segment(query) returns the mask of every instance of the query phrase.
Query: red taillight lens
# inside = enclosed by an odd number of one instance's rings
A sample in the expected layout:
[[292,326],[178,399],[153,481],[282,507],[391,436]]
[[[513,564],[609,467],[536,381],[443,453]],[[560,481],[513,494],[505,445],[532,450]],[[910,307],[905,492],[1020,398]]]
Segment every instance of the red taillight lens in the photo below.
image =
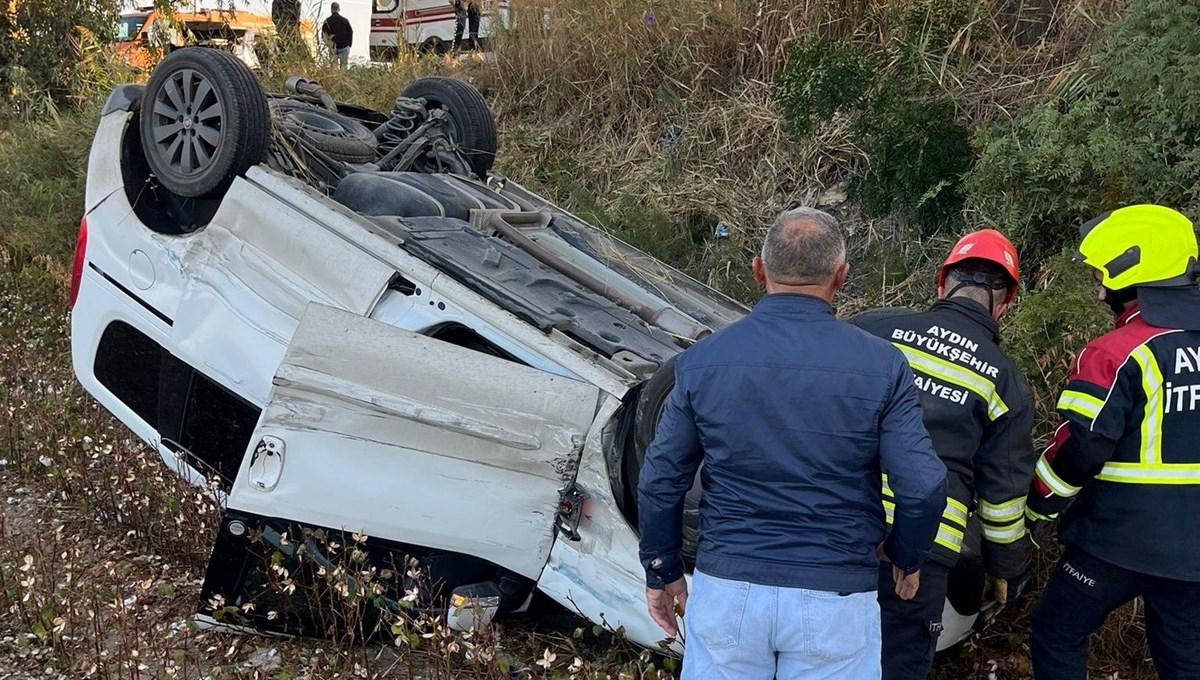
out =
[[84,268],[87,242],[87,221],[85,216],[81,221],[76,247],[72,272],[72,276],[70,292],[70,305],[72,309],[76,302],[78,295]]

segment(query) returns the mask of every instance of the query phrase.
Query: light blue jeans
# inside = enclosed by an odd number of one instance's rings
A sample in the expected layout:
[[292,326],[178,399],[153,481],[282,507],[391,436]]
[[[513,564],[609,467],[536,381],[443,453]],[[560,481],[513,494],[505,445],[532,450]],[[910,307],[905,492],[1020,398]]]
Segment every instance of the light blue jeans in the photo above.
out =
[[878,680],[881,676],[881,638],[880,611],[875,591],[840,596],[829,592],[756,585],[708,576],[697,570],[694,574],[684,617],[685,647],[681,680],[826,680]]

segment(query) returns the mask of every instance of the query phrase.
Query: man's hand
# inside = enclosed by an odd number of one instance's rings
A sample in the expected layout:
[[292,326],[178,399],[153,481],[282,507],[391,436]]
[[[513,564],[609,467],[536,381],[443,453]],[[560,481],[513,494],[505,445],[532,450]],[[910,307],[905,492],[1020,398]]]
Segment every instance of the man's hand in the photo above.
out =
[[916,595],[919,589],[920,579],[920,570],[906,576],[903,571],[893,565],[893,576],[895,584],[895,593],[903,600],[912,600]]
[[1008,601],[1008,581],[989,575],[986,576],[980,611],[980,615],[985,623],[989,623],[999,612],[1003,610]]
[[669,584],[662,590],[647,588],[646,594],[649,613],[654,621],[670,636],[677,637],[678,633],[677,616],[684,615],[688,593],[687,583],[683,577],[676,581]]

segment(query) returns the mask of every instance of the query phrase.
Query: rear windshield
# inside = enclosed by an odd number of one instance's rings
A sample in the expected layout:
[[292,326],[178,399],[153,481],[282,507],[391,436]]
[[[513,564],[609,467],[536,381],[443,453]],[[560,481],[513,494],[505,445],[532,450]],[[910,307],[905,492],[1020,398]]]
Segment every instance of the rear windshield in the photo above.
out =
[[120,42],[127,42],[135,39],[147,20],[148,15],[133,15],[129,16],[123,16],[118,19],[115,32],[115,41]]

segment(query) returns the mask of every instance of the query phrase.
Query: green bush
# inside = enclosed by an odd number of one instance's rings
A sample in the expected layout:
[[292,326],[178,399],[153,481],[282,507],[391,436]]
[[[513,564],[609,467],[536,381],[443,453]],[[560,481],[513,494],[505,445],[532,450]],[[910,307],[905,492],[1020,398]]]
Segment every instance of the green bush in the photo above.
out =
[[921,52],[933,55],[942,55],[961,32],[977,33],[977,28],[973,21],[979,13],[987,11],[987,4],[976,0],[919,0],[906,11],[903,18],[901,40],[902,48],[912,53]]
[[[94,95],[96,90],[108,85],[105,68],[96,68],[97,62],[107,61],[105,47],[115,25],[116,15],[121,4],[118,0],[16,0],[11,11],[0,23],[0,112],[34,114],[75,104]],[[105,78],[106,82],[99,84],[91,82],[97,75]]]
[[794,47],[789,53],[787,64],[775,78],[773,94],[780,108],[789,133],[796,136],[806,136],[812,133],[818,124],[830,121],[838,112],[849,112],[860,108],[868,90],[875,85],[879,66],[878,59],[863,45],[844,40],[824,42],[818,38],[811,38]]
[[894,39],[877,45],[865,39],[822,40],[814,36],[791,49],[786,65],[774,80],[773,94],[789,133],[797,138],[811,135],[840,114],[850,121],[851,140],[868,158],[864,170],[852,183],[854,198],[862,202],[868,216],[877,217],[897,213],[925,236],[958,219],[964,202],[960,185],[972,156],[967,129],[957,122],[956,107],[935,77],[931,63],[942,59],[960,32],[973,30],[972,16],[981,6],[973,0],[923,0],[908,8],[899,18],[900,30]]
[[963,204],[959,181],[969,166],[971,153],[967,130],[956,122],[954,104],[946,98],[919,99],[890,88],[874,98],[866,114],[856,121],[855,129],[859,144],[870,160],[868,171],[853,184],[854,195],[860,199],[868,216],[884,216],[895,211],[907,214],[909,224],[923,235],[933,234],[942,226],[958,220]]
[[1113,27],[1086,63],[1089,79],[1073,101],[1051,101],[1022,113],[1009,123],[978,131],[973,141],[980,156],[966,183],[968,204],[980,222],[997,225],[1013,236],[1019,247],[1036,257],[1044,258],[1075,237],[1073,226],[1103,211],[1131,203],[1152,202],[1170,205],[1194,217],[1200,214],[1200,30],[1200,4],[1193,0],[1136,0],[1127,18]]

